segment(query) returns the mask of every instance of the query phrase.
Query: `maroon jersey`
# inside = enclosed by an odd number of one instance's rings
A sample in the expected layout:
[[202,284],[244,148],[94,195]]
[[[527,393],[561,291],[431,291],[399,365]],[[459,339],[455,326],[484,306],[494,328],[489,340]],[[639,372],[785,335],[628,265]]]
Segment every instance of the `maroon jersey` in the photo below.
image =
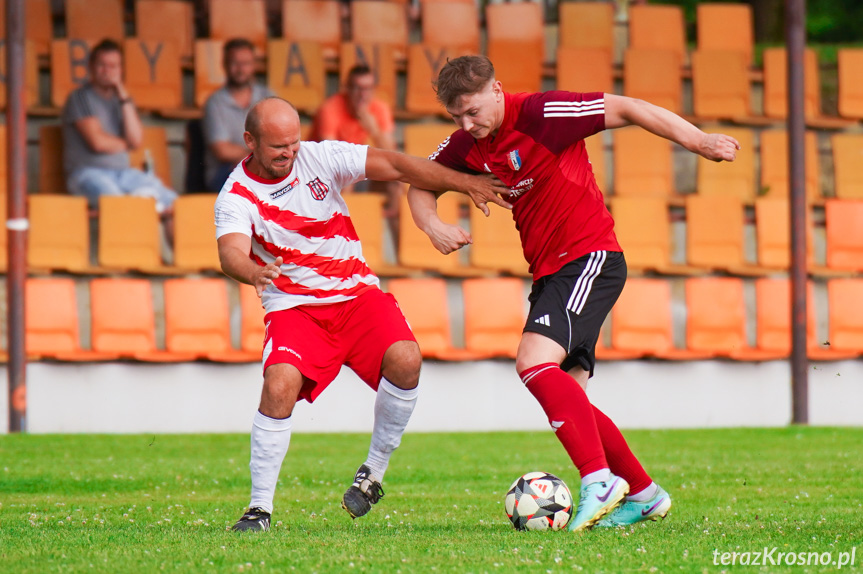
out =
[[613,220],[605,205],[588,159],[583,139],[605,129],[603,93],[552,92],[505,94],[505,112],[503,121],[496,135],[477,140],[463,130],[455,131],[430,158],[446,166],[463,171],[492,173],[510,188],[511,194],[506,198],[513,206],[512,214],[519,232],[524,252],[534,279],[556,272],[567,263],[594,251],[622,251],[613,232]]

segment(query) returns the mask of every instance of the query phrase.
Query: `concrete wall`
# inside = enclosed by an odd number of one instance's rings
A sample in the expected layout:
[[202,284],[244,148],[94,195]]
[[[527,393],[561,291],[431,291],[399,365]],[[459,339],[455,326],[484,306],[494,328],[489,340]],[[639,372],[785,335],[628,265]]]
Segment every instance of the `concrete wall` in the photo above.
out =
[[[96,364],[34,363],[28,367],[28,401],[27,430],[33,433],[248,432],[258,402],[261,381],[260,370],[257,364],[232,365],[189,363],[171,365],[118,363]],[[781,426],[791,422],[790,372],[787,362],[741,363],[722,361],[676,362],[644,361],[602,362],[588,390],[591,400],[624,428],[686,428],[742,426]],[[548,426],[542,411],[517,378],[512,361],[481,361],[462,363],[426,362],[421,380],[421,396],[408,431],[546,430]],[[296,432],[370,432],[374,395],[349,369],[345,369],[313,406],[301,402],[294,412]],[[863,425],[863,361],[830,362],[810,365],[810,422],[817,425]],[[0,391],[0,430],[8,429],[8,397],[4,367]]]

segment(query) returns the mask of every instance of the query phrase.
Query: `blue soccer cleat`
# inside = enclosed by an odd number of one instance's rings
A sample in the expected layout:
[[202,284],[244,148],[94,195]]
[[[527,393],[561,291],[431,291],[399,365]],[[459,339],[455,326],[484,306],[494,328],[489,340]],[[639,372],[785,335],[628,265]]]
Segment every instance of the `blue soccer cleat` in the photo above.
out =
[[581,531],[590,529],[600,520],[615,509],[621,502],[629,491],[629,484],[623,479],[612,474],[608,481],[597,481],[582,487],[576,514],[571,521],[568,527],[569,531]]
[[647,520],[654,521],[665,518],[671,507],[671,498],[664,489],[659,486],[657,492],[650,500],[643,502],[639,502],[628,500],[624,502],[605,518],[598,522],[595,526],[608,528],[632,525]]

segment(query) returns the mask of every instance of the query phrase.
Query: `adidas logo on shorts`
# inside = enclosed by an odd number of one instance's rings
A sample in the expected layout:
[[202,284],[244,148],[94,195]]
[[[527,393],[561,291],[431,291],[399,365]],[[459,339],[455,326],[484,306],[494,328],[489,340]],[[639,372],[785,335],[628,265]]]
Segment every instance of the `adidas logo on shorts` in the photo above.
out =
[[548,314],[546,314],[534,320],[534,323],[536,323],[547,326],[550,326],[550,319]]

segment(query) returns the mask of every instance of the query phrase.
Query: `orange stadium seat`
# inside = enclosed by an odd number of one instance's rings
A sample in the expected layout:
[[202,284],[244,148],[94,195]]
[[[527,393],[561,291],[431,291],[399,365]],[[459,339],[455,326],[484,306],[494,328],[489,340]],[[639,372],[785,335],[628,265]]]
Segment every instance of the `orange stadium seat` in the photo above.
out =
[[[761,187],[768,196],[788,197],[790,189],[788,178],[788,148],[787,131],[778,129],[761,131]],[[809,200],[819,199],[820,194],[820,184],[819,161],[816,136],[814,132],[806,131],[804,145],[805,163],[806,195]]]
[[633,270],[652,270],[662,273],[672,267],[671,258],[671,229],[667,203],[665,199],[657,197],[613,197],[611,201],[611,211],[615,221],[615,234],[626,256],[627,266]]
[[92,346],[95,351],[113,353],[125,358],[151,362],[182,362],[194,360],[196,356],[192,353],[175,353],[158,349],[156,341],[155,316],[151,281],[147,279],[119,278],[107,278],[90,280],[91,334]]
[[27,260],[29,267],[76,272],[92,272],[90,261],[90,232],[87,202],[86,198],[52,194],[31,194],[28,198],[28,204],[30,223]]
[[[0,150],[0,181],[0,197],[5,197],[7,185],[7,177],[8,173],[7,166],[7,154],[6,129],[4,124],[0,124]],[[0,201],[0,203],[7,203],[4,201]]]
[[697,46],[699,51],[707,50],[712,51],[734,51],[741,52],[744,57],[744,62],[747,67],[752,63],[754,40],[753,11],[750,5],[743,3],[722,3],[700,2],[696,6]]
[[[788,113],[787,102],[787,57],[785,48],[768,48],[763,51],[764,85],[764,112],[767,117],[778,119],[785,119]],[[819,117],[821,112],[819,69],[815,51],[808,47],[804,53],[804,112],[807,120]]]
[[[787,270],[790,266],[791,257],[790,242],[790,207],[788,198],[765,198],[758,198],[755,202],[757,257],[759,265],[766,268]],[[807,212],[807,224],[808,264],[812,267],[814,260],[812,239],[813,231],[812,224]]]
[[536,92],[541,89],[543,61],[542,57],[543,49],[541,44],[530,42],[503,40],[489,40],[487,47],[487,54],[490,60],[495,64],[495,78],[501,82],[504,90],[511,93],[524,92]]
[[405,107],[407,111],[420,114],[445,114],[445,109],[437,99],[432,83],[437,77],[442,66],[449,60],[464,54],[463,50],[456,48],[435,47],[421,44],[411,44],[408,49],[406,94],[405,99]]
[[227,287],[226,280],[219,278],[180,278],[167,280],[163,283],[165,312],[165,347],[167,351],[191,354],[198,358],[221,362],[247,362],[260,359],[260,355],[254,356],[249,353],[232,348],[231,343],[230,322]]
[[117,354],[82,349],[80,342],[78,306],[75,281],[67,278],[54,278],[40,279],[28,278],[25,287],[25,347],[29,356],[37,358],[47,358],[66,361],[103,361],[117,358]]
[[483,279],[468,279],[462,282],[464,305],[465,348],[473,353],[490,357],[504,357],[514,359],[517,351],[526,319],[524,281],[516,278],[485,278]]
[[62,108],[70,92],[84,84],[87,80],[88,74],[88,63],[90,48],[93,42],[81,39],[53,40],[51,46],[50,66],[51,70],[51,105],[58,108]]
[[221,267],[215,237],[215,227],[213,214],[215,201],[217,194],[213,193],[197,193],[188,195],[182,195],[174,202],[174,266],[188,270],[211,270],[220,271]]
[[142,109],[175,109],[182,106],[182,74],[178,44],[174,41],[147,41],[129,38],[124,43],[124,70],[126,85],[137,106]]
[[837,279],[828,281],[827,285],[829,314],[829,343],[831,351],[850,353],[857,355],[863,354],[863,306],[859,305],[863,297],[863,279],[857,278]]
[[408,322],[420,348],[423,357],[444,360],[469,360],[483,357],[464,349],[454,348],[452,344],[450,314],[447,293],[446,280],[437,278],[410,279],[389,279],[385,290],[393,295]]
[[377,276],[397,276],[409,274],[411,270],[395,265],[391,265],[386,261],[385,246],[385,227],[386,221],[383,215],[383,206],[385,199],[382,195],[375,193],[345,193],[342,197],[346,203],[350,214],[351,222],[361,241],[363,256],[367,264]]
[[599,133],[584,139],[585,147],[595,179],[600,190],[604,192],[609,188],[607,184],[607,173],[605,157],[604,135]]
[[682,107],[682,91],[679,54],[669,50],[639,49],[627,49],[624,55],[624,94],[628,96],[649,101],[654,104],[677,113],[681,113]]
[[409,124],[404,127],[404,150],[406,154],[425,158],[437,151],[439,146],[454,132],[458,129],[453,123],[433,122],[427,123],[419,123]]
[[397,102],[396,97],[396,49],[393,45],[379,44],[342,44],[339,61],[339,76],[342,84],[346,84],[347,76],[351,68],[358,64],[364,64],[371,68],[375,76],[376,84],[376,96],[394,108]]
[[[53,35],[53,28],[51,8],[51,0],[27,0],[26,4],[25,25],[25,40],[32,43],[38,56],[47,56],[50,52],[50,46]],[[6,28],[5,10],[6,0],[0,0],[0,38],[5,38]]]
[[99,199],[99,217],[98,258],[100,266],[111,269],[122,270],[132,269],[149,273],[165,273],[176,272],[171,268],[163,266],[161,258],[161,237],[159,219],[153,198],[126,196],[104,196]]
[[339,0],[282,0],[282,37],[289,42],[312,42],[321,44],[325,58],[337,58],[341,39],[341,25],[340,4]]
[[670,50],[678,55],[678,61],[681,66],[685,63],[686,51],[686,43],[683,12],[681,6],[640,4],[629,6],[629,47],[635,49]]
[[265,54],[267,42],[266,0],[209,0],[209,24],[210,38],[225,41],[239,37],[247,39],[254,44],[259,56]]
[[[0,233],[0,273],[6,273],[8,266],[8,233]],[[7,209],[7,200],[5,196],[0,196],[0,220],[6,221]]]
[[752,116],[752,111],[749,76],[746,55],[742,52],[707,50],[698,50],[692,54],[692,73],[693,109],[696,116],[706,119],[728,119],[747,118]]
[[622,196],[669,197],[675,194],[671,143],[639,128],[632,127],[613,131],[614,155],[614,194]]
[[[421,22],[422,28],[422,43],[427,46],[436,48],[445,47],[463,51],[465,53],[480,53],[480,31],[479,16],[476,8],[473,3],[457,2],[427,2],[421,4],[422,16]],[[440,69],[445,60],[436,68]]]
[[557,51],[557,89],[578,92],[591,92],[614,93],[614,76],[611,53],[599,49],[568,47],[560,46]]
[[146,169],[146,163],[151,160],[154,173],[166,186],[171,187],[171,168],[168,147],[166,129],[160,126],[144,126],[142,142],[140,146],[129,153],[131,166],[141,169]]
[[108,38],[122,44],[125,34],[124,13],[124,0],[65,0],[66,37],[70,39],[83,39],[95,44],[103,39]]
[[[32,42],[28,41],[25,48],[24,71],[25,95],[25,106],[30,109],[39,105],[39,95],[38,58],[36,47]],[[6,68],[6,45],[4,40],[0,39],[0,80],[0,108],[5,108],[7,103]]]
[[[542,8],[540,4],[535,2],[516,2],[514,3],[491,3],[486,5],[485,9],[487,38],[489,46],[500,41],[506,41],[537,45],[540,49],[539,54],[541,61],[544,57],[544,34]],[[501,62],[492,60],[496,68]]]
[[61,125],[45,125],[39,127],[39,156],[40,160],[39,171],[39,193],[62,193],[66,192],[65,176],[63,165],[63,141]]
[[194,41],[195,59],[194,69],[195,107],[203,107],[209,95],[221,87],[225,81],[225,76],[222,64],[222,52],[225,41],[221,40],[198,39]]
[[713,354],[675,348],[673,326],[671,284],[667,279],[653,279],[635,278],[627,281],[622,292],[611,313],[611,349],[631,354],[633,358],[646,356],[674,360],[693,360],[710,358]]
[[687,262],[691,265],[705,268],[720,269],[737,274],[763,273],[765,271],[750,265],[745,261],[744,240],[744,212],[743,205],[739,198],[732,196],[691,194],[686,197],[687,243]]
[[736,139],[741,144],[734,162],[715,162],[699,156],[697,162],[696,190],[699,195],[726,195],[738,197],[743,202],[750,203],[755,199],[757,190],[755,159],[755,137],[752,129],[744,128],[734,128],[722,126],[707,131],[719,131]]
[[240,306],[240,350],[253,355],[259,360],[262,356],[262,350],[266,333],[265,322],[265,313],[261,300],[257,295],[253,286],[238,283]]
[[326,95],[326,73],[321,45],[309,42],[291,42],[284,40],[270,40],[268,44],[267,79],[270,89],[278,96],[290,101],[300,110],[315,111]]
[[852,271],[858,272],[863,271],[863,216],[863,200],[826,200],[825,205],[826,235],[826,259],[827,267],[833,270]]
[[471,205],[469,213],[470,231],[473,242],[470,246],[470,262],[472,266],[481,269],[489,269],[524,276],[528,276],[528,265],[525,260],[519,235],[512,217],[511,212],[496,206],[489,206],[490,216],[486,217],[480,210]]
[[614,4],[604,2],[560,2],[558,6],[559,14],[559,29],[558,46],[562,48],[575,48],[585,50],[593,50],[605,52],[611,61],[614,55]]
[[857,48],[845,48],[838,50],[837,66],[838,70],[838,111],[840,116],[853,119],[863,119],[863,49]]
[[395,46],[400,57],[403,57],[408,45],[408,27],[407,8],[405,4],[394,2],[383,2],[376,0],[354,0],[350,3],[351,17],[351,42],[361,44],[383,44]]
[[136,38],[149,44],[157,44],[163,42],[175,42],[180,58],[189,60],[193,57],[194,49],[193,44],[195,36],[194,25],[194,8],[193,3],[182,0],[135,0],[135,22]]
[[834,171],[835,175],[834,184],[834,191],[837,199],[863,199],[863,134],[838,133],[831,136]]

